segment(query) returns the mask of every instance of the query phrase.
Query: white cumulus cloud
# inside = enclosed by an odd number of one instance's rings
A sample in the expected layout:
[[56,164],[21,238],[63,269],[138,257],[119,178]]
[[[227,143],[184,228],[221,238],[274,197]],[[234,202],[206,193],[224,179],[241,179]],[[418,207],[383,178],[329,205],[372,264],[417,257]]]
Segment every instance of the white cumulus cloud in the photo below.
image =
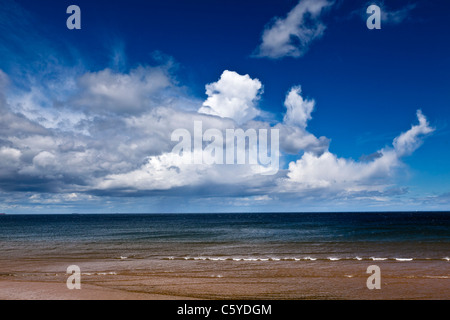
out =
[[218,81],[207,85],[205,90],[208,97],[198,112],[200,113],[218,116],[224,118],[231,118],[240,124],[253,119],[260,114],[260,110],[255,106],[258,100],[262,90],[262,83],[257,79],[253,79],[248,75],[241,75],[233,71],[225,70]]
[[315,101],[313,100],[303,98],[301,94],[302,93],[301,86],[294,86],[289,91],[286,97],[284,104],[286,108],[286,112],[282,123],[276,125],[275,127],[280,130],[280,144],[282,149],[287,153],[296,154],[302,151],[311,152],[315,154],[320,154],[328,149],[329,141],[326,137],[322,137],[318,138],[306,130],[308,121],[312,119],[312,113],[315,107]]
[[401,157],[408,155],[418,148],[422,142],[422,137],[427,134],[432,132],[434,129],[430,127],[427,120],[419,109],[417,116],[419,121],[419,125],[414,125],[411,129],[395,138],[393,142],[393,148],[386,148],[377,152],[378,156],[369,161],[355,161],[351,159],[341,158],[327,151],[320,155],[307,152],[298,160],[290,163],[287,178],[288,179],[282,181],[288,183],[284,186],[289,190],[301,190],[319,188],[325,188],[331,190],[348,192],[366,190],[382,190],[389,184],[395,173],[401,164]]

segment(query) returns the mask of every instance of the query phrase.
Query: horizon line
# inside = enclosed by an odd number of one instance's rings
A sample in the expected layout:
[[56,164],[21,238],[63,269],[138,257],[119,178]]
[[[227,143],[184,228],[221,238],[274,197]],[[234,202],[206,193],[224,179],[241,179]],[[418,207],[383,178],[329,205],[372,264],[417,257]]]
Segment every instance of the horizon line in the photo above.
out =
[[383,211],[288,211],[254,212],[159,212],[123,212],[105,213],[107,212],[95,213],[92,212],[88,213],[81,213],[77,212],[69,213],[0,213],[0,216],[25,215],[178,215],[195,215],[200,214],[204,215],[231,214],[318,214],[341,213],[359,213],[363,214],[378,213],[450,213],[450,210],[426,210],[404,211],[399,210],[395,211],[388,211]]

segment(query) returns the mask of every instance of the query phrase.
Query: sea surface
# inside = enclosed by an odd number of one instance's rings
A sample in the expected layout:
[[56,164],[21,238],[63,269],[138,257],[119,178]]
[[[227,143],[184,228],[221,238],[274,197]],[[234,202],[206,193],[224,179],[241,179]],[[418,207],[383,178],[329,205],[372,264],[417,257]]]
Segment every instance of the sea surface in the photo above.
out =
[[131,260],[135,259],[168,260],[234,261],[280,262],[285,261],[338,261],[342,260],[373,261],[396,261],[406,263],[412,261],[437,261],[450,262],[450,212],[384,212],[380,213],[291,213],[199,214],[90,214],[46,215],[0,215],[0,260],[19,258],[24,259],[108,259]]

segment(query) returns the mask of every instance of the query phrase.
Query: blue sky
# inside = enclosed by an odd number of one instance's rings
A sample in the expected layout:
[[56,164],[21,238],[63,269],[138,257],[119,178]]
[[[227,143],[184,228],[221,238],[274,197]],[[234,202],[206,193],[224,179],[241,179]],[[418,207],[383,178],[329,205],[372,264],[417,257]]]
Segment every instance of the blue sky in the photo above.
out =
[[[8,213],[133,212],[310,211],[448,210],[450,199],[449,139],[450,63],[450,5],[445,1],[352,1],[348,0],[214,1],[195,0],[185,1],[25,1],[1,0],[0,17],[0,210]],[[281,168],[275,176],[255,174],[247,165],[177,166],[173,163],[171,132],[178,128],[190,128],[196,119],[213,128],[276,128],[280,130]],[[66,9],[71,3],[81,7],[81,30],[68,30]],[[368,30],[366,8],[372,4],[381,7],[381,30]],[[207,94],[207,85],[216,89]]]

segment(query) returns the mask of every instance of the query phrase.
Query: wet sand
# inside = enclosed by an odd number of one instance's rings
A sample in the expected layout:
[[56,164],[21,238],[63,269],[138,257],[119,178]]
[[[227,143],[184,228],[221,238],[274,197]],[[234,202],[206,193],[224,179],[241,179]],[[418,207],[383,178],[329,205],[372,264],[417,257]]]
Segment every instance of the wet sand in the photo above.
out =
[[[450,263],[445,261],[411,261],[407,262],[385,261],[378,261],[371,263],[367,261],[276,261],[269,262],[253,261],[202,261],[136,260],[125,261],[111,260],[87,260],[81,259],[77,261],[57,260],[2,260],[0,266],[0,299],[41,300],[164,300],[187,299],[282,299],[286,300],[297,299],[396,299],[450,299]],[[81,268],[81,290],[68,290],[66,284],[67,277],[66,267],[75,263]],[[377,264],[381,269],[381,290],[369,290],[365,284],[370,275],[366,273],[367,266]]]
[[80,290],[69,290],[63,284],[56,282],[43,282],[21,281],[2,281],[0,283],[0,300],[182,300],[189,299],[189,297],[182,297],[143,293],[112,289],[96,285],[84,284]]

